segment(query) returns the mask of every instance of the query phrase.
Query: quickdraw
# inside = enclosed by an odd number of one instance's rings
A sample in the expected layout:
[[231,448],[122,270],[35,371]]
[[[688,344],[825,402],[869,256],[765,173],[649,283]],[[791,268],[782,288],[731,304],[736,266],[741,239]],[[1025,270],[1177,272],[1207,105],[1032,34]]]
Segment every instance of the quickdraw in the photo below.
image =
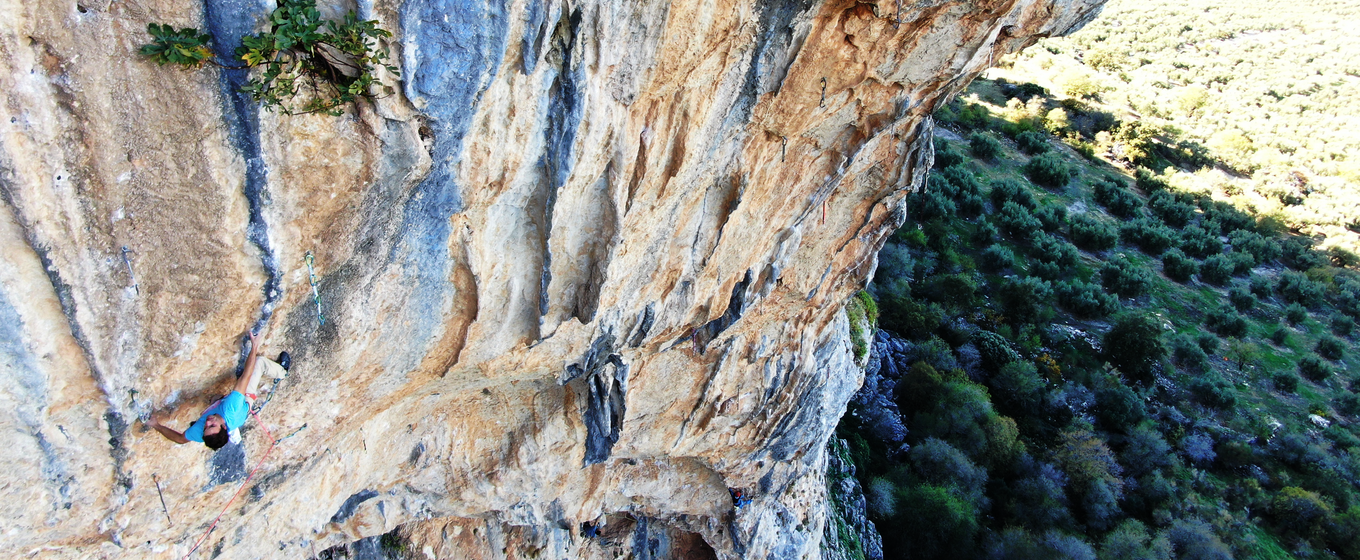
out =
[[325,321],[322,309],[321,299],[319,293],[319,280],[314,269],[314,257],[312,252],[308,251],[305,256],[305,261],[308,267],[309,279],[320,325],[324,325]]
[[169,513],[157,475],[153,472],[152,477],[156,487],[158,495],[164,511],[171,526],[175,524]]
[[262,402],[257,405],[252,407],[250,410],[252,414],[256,414],[262,410],[272,399],[272,398],[277,391],[277,387],[282,378],[275,378],[270,387],[268,396]]
[[141,295],[138,284],[136,281],[131,263],[128,254],[132,251],[126,246],[122,246],[121,251],[123,259],[129,275],[129,278],[136,294]]

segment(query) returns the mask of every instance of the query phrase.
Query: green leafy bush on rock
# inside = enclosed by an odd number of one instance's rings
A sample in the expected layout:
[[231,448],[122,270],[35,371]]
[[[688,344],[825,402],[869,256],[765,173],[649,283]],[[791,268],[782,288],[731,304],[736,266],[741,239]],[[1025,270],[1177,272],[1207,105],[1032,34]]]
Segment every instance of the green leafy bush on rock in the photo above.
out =
[[[359,19],[354,11],[348,12],[340,22],[323,20],[313,0],[281,0],[268,18],[271,27],[265,32],[244,36],[235,61],[258,70],[242,89],[269,110],[278,110],[288,115],[311,113],[340,114],[344,106],[359,99],[392,94],[392,88],[382,84],[376,73],[383,68],[395,76],[400,72],[388,62],[388,54],[379,44],[379,40],[391,37],[391,33],[379,27],[377,21]],[[216,61],[209,46],[210,36],[192,28],[176,30],[169,26],[152,23],[147,27],[153,42],[142,47],[139,53],[160,64],[174,64],[189,67],[201,67],[205,62],[234,69],[237,65]]]

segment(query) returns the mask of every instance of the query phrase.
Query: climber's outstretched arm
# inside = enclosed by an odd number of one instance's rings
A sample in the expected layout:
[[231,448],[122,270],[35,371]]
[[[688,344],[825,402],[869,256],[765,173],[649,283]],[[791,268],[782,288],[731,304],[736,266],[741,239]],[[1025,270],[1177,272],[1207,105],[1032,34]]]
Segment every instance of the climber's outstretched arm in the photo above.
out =
[[252,331],[248,331],[251,344],[251,348],[244,367],[242,374],[238,379],[234,387],[234,391],[239,392],[244,396],[248,393],[252,378],[259,373],[256,362],[258,357],[259,351],[263,345],[258,336]]
[[188,443],[189,440],[180,432],[163,425],[153,416],[148,424],[167,439],[177,444],[181,444]]

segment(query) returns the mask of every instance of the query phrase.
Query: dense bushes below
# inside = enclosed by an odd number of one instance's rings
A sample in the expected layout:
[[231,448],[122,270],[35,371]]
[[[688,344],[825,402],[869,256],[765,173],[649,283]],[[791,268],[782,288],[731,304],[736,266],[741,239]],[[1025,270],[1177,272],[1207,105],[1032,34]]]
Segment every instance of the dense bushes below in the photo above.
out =
[[[1108,171],[1072,170],[1073,175],[1100,178],[1053,193],[1033,187],[1015,174],[996,173],[1020,154],[989,135],[999,146],[984,164],[944,141],[926,188],[909,200],[911,221],[884,247],[870,292],[878,302],[880,328],[869,350],[866,379],[840,426],[887,558],[1225,558],[1256,555],[1261,542],[1360,558],[1360,541],[1347,531],[1360,530],[1360,460],[1360,395],[1350,393],[1354,324],[1360,313],[1360,274],[1320,267],[1281,272],[1279,265],[1316,263],[1300,243],[1275,235],[1231,207],[1178,193],[1151,174],[1138,175],[1140,194]],[[1032,130],[1013,134],[1020,152],[1057,157]],[[965,150],[988,153],[991,143],[984,138]],[[1309,414],[1332,421],[1324,430]]]

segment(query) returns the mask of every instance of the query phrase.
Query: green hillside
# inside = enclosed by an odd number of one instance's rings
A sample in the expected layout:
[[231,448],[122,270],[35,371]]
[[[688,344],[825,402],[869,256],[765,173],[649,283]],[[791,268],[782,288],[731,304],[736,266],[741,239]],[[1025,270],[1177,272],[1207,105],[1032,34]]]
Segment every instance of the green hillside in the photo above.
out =
[[1336,0],[1305,0],[1283,3],[1260,0],[1113,0],[1098,19],[1072,37],[1048,40],[1004,61],[987,75],[1017,83],[1032,82],[1102,115],[1093,123],[1049,123],[1059,134],[1086,141],[1094,151],[1118,162],[1148,167],[1179,187],[1212,194],[1258,216],[1273,216],[1290,227],[1322,239],[1323,247],[1340,246],[1357,253],[1360,233],[1360,3]]
[[[936,165],[924,190],[909,199],[910,219],[883,249],[870,291],[877,302],[880,333],[871,376],[840,425],[888,558],[1360,558],[1360,398],[1357,394],[1360,273],[1345,267],[1349,253],[1320,251],[1310,238],[1292,234],[1276,215],[1254,215],[1211,193],[1146,170],[1097,158],[1093,138],[1082,134],[1102,109],[1051,95],[1042,87],[982,79],[940,115]],[[1172,144],[1149,149],[1144,158],[1190,159]],[[1067,127],[1051,126],[1057,108],[1066,113]],[[1119,121],[1125,131],[1139,121]]]

